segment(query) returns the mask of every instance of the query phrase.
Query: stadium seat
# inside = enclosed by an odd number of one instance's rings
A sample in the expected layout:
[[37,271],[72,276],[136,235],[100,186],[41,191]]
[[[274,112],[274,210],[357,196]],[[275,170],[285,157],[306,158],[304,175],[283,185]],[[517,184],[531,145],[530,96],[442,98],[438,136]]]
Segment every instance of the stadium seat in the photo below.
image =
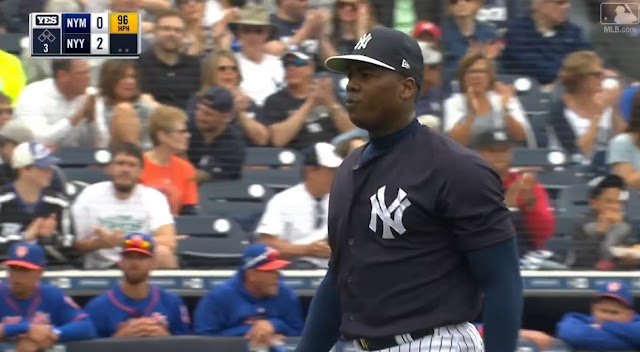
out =
[[246,182],[251,183],[260,183],[270,187],[276,190],[280,190],[288,188],[302,182],[302,169],[271,169],[267,170],[253,169],[246,169],[243,172],[242,180]]
[[55,151],[54,155],[61,159],[60,166],[64,168],[69,167],[83,167],[91,165],[102,165],[108,163],[110,160],[110,155],[109,151],[100,149],[76,147],[62,147]]
[[20,42],[25,35],[26,34],[12,33],[6,33],[1,35],[0,36],[0,49],[1,49],[15,55],[19,56],[22,50],[21,45],[20,47]]
[[199,187],[200,209],[205,214],[220,216],[258,214],[262,214],[267,201],[273,196],[273,191],[269,188],[259,183],[254,183],[242,181],[227,181],[225,182],[215,182],[203,184]]
[[577,175],[573,169],[563,169],[561,170],[553,170],[540,172],[537,177],[539,182],[547,189],[561,189],[573,185],[585,183],[586,181],[582,176]]
[[184,234],[194,236],[226,237],[230,236],[239,238],[248,236],[233,219],[221,217],[202,215],[197,215],[195,216],[179,216],[175,218],[176,229],[179,234]]
[[248,242],[246,238],[238,238],[233,235],[228,237],[189,237],[178,241],[178,248],[177,252],[180,260],[181,267],[204,267],[208,268],[215,267],[231,267],[236,268],[241,263],[244,247]]
[[540,149],[518,148],[513,149],[513,159],[511,165],[513,167],[535,167],[550,168],[564,166],[568,161],[566,154],[560,150],[554,149]]
[[570,216],[564,216],[563,213],[557,213],[555,220],[555,232],[552,238],[567,238],[571,237],[577,225],[577,222],[580,221],[580,217]]
[[71,181],[66,183],[66,188],[65,186],[66,191],[66,195],[69,199],[71,201],[75,200],[75,199],[82,191],[88,184],[80,181]]
[[261,147],[248,147],[246,157],[244,162],[245,166],[267,166],[271,168],[279,168],[285,166],[299,167],[302,163],[302,159],[299,153],[294,150],[283,148]]
[[585,214],[589,209],[589,186],[586,184],[577,184],[566,187],[559,192],[557,201],[558,211],[562,211],[566,217],[576,217]]
[[73,167],[71,168],[62,168],[69,181],[80,181],[89,184],[110,180],[106,172],[102,168],[80,167]]

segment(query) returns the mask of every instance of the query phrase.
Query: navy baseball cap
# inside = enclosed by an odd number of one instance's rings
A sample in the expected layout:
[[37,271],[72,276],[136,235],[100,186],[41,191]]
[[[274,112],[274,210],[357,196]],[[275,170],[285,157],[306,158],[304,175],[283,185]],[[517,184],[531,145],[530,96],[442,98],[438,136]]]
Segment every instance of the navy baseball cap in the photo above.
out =
[[234,99],[232,93],[228,90],[224,88],[220,87],[213,87],[208,89],[205,93],[201,95],[201,100],[204,100],[204,103],[212,109],[219,112],[225,113],[232,112],[234,104]]
[[6,266],[17,266],[29,269],[38,270],[44,268],[46,265],[46,259],[44,251],[37,243],[17,242],[10,247],[8,253],[8,259],[2,264]]
[[336,154],[335,148],[332,144],[324,142],[320,142],[306,148],[302,152],[304,161],[304,165],[309,166],[317,166],[329,168],[338,168],[341,164],[343,160],[340,156]]
[[618,281],[609,281],[600,286],[598,291],[597,298],[609,298],[614,299],[618,301],[628,307],[633,307],[633,295],[630,288],[624,282]]
[[415,39],[403,32],[382,26],[377,26],[368,33],[361,37],[355,46],[351,54],[335,56],[328,58],[325,63],[328,68],[334,71],[342,73],[348,73],[350,63],[355,62],[362,62],[371,64],[394,71],[404,76],[414,78],[418,86],[422,84],[424,72],[424,62],[421,49],[418,43]]
[[60,159],[52,155],[49,149],[42,144],[35,142],[26,142],[18,145],[14,150],[12,156],[11,164],[14,169],[22,168],[28,166],[34,165],[43,168],[50,168],[59,163]]
[[285,260],[279,259],[279,252],[276,250],[264,244],[253,244],[246,247],[243,257],[243,264],[242,269],[253,269],[261,271],[270,271],[279,270],[289,265],[291,263]]
[[125,235],[122,247],[122,253],[135,252],[145,254],[149,256],[153,256],[155,248],[155,242],[152,236],[148,234],[144,233],[129,233]]

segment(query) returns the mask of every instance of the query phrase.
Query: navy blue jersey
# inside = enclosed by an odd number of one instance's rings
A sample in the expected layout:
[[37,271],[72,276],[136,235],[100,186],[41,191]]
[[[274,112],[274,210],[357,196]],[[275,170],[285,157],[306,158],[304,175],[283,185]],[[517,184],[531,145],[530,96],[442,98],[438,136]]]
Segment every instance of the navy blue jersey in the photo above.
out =
[[362,163],[362,148],[352,152],[337,171],[331,191],[329,211],[329,240],[332,251],[330,268],[336,275],[342,310],[342,333],[349,338],[376,338],[471,321],[479,314],[481,307],[481,290],[475,282],[466,258],[466,252],[492,245],[515,236],[508,209],[504,206],[501,180],[497,174],[476,154],[443,135],[434,132],[414,121],[396,134],[403,135],[391,143],[379,143],[381,148],[373,157]]
[[151,317],[166,328],[173,335],[188,334],[190,321],[188,312],[181,298],[175,294],[162,289],[156,286],[150,286],[149,296],[140,300],[131,299],[124,294],[119,285],[91,300],[85,308],[94,323],[99,337],[110,337],[117,331],[120,324],[128,320],[143,317]]
[[28,299],[19,299],[13,296],[8,286],[3,283],[0,287],[0,295],[2,302],[0,306],[0,318],[2,325],[26,322],[30,324],[52,325],[61,331],[59,337],[60,341],[64,341],[93,338],[95,334],[94,328],[86,313],[69,297],[65,295],[63,291],[50,285],[40,285],[35,291],[32,297]]

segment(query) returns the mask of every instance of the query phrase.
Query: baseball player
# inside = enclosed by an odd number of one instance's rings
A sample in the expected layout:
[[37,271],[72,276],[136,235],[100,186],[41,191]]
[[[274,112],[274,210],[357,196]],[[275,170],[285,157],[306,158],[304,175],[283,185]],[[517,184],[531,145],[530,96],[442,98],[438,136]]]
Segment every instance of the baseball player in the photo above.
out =
[[95,328],[85,312],[80,309],[76,303],[61,290],[55,287],[40,283],[40,278],[43,272],[46,260],[44,251],[37,243],[16,242],[9,249],[8,260],[4,262],[8,269],[8,283],[0,283],[0,295],[2,302],[0,306],[0,339],[4,341],[13,341],[17,343],[16,350],[22,352],[33,352],[50,347],[57,342],[90,339],[95,337]]
[[[330,197],[328,221],[329,242],[332,250],[329,269],[312,302],[304,333],[297,350],[303,352],[327,352],[340,336],[353,340],[358,351],[471,351],[510,352],[515,350],[522,309],[522,288],[514,230],[504,199],[500,178],[478,155],[440,134],[420,125],[415,118],[415,103],[423,76],[423,60],[419,44],[404,33],[384,27],[376,27],[357,41],[352,54],[328,58],[326,64],[332,70],[349,74],[346,104],[353,124],[370,132],[370,141],[350,154],[336,173]],[[471,323],[480,313],[482,306],[485,330],[484,343]]]
[[152,236],[148,234],[133,233],[125,235],[122,250],[122,256],[119,265],[124,274],[122,282],[105,293],[91,300],[85,308],[94,323],[99,337],[112,337],[116,338],[137,337],[160,337],[174,335],[188,334],[190,321],[188,312],[181,298],[173,293],[166,291],[159,287],[149,284],[148,278],[153,265],[153,259],[155,244]]

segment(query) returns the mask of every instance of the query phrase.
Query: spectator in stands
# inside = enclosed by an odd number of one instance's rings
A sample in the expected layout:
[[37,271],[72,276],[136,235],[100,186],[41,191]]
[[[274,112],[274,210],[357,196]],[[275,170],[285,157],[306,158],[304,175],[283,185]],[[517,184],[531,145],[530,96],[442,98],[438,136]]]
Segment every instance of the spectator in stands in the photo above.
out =
[[277,9],[276,12],[271,14],[270,19],[271,24],[275,26],[275,39],[266,44],[266,50],[273,55],[280,57],[293,47],[301,47],[312,56],[316,64],[313,68],[319,71],[324,69],[323,61],[327,58],[338,53],[331,43],[327,29],[329,25],[329,13],[324,9],[310,9],[310,2],[297,0],[276,0]]
[[200,97],[194,117],[189,122],[189,132],[191,136],[189,141],[188,156],[190,161],[197,169],[197,178],[198,182],[227,180],[240,178],[242,174],[242,169],[246,153],[246,143],[241,132],[231,121],[233,110],[233,97],[229,91],[220,87],[213,87]]
[[[227,31],[214,31],[217,27],[208,26],[204,24],[205,8],[205,0],[177,0],[176,3],[181,14],[185,21],[186,27],[183,50],[187,55],[196,56],[203,56],[212,51],[217,47],[221,47],[222,42]],[[227,38],[226,43],[231,41]]]
[[3,69],[0,72],[0,93],[4,93],[5,95],[10,97],[10,103],[16,101],[20,93],[25,86],[26,82],[26,77],[20,60],[12,54],[3,50],[0,50],[0,65]]
[[613,248],[634,245],[636,241],[632,236],[632,226],[625,217],[622,193],[627,190],[623,179],[615,175],[609,175],[604,177],[599,177],[590,183],[591,188],[589,198],[590,211],[579,219],[575,229],[572,234],[571,253],[569,263],[573,268],[588,269],[609,270],[622,267],[635,266],[639,263],[631,258],[618,257],[614,255]]
[[375,14],[368,0],[339,0],[334,3],[331,24],[331,29],[330,38],[332,46],[337,50],[339,54],[349,54],[362,36],[366,35],[376,24]]
[[95,337],[95,327],[85,312],[69,297],[59,288],[40,282],[46,263],[44,250],[37,243],[19,242],[11,246],[8,255],[8,260],[3,263],[8,268],[7,272],[8,280],[0,284],[0,291],[3,297],[3,303],[0,307],[0,340],[14,342],[16,350],[20,352],[34,352],[48,349],[58,342],[91,339]]
[[634,312],[633,294],[627,284],[621,281],[610,281],[603,284],[591,305],[591,314],[569,313],[564,316],[557,326],[556,336],[575,350],[620,351],[638,350],[640,346],[640,317]]
[[189,143],[189,131],[187,127],[187,117],[183,110],[170,106],[160,105],[150,116],[149,132],[154,148],[144,153],[144,168],[140,180],[142,184],[156,189],[163,193],[167,198],[173,215],[193,215],[197,214],[198,192],[196,180],[196,170],[190,162],[178,155],[186,153]]
[[612,172],[622,178],[627,186],[634,190],[640,189],[640,90],[636,90],[633,96],[628,123],[625,133],[619,134],[610,141],[607,156],[607,162],[611,167]]
[[369,135],[367,131],[357,128],[341,134],[334,138],[331,143],[335,148],[335,152],[340,158],[344,159],[354,150],[367,143],[369,139]]
[[[630,79],[636,81],[640,80],[640,68],[635,61],[628,58],[640,57],[640,38],[635,31],[622,31],[613,35],[604,31],[602,24],[599,20],[598,22],[592,25],[591,38],[593,42],[594,49],[603,60],[607,68],[614,69]],[[619,1],[607,0],[601,7],[601,16],[612,16],[608,18],[615,18],[616,14],[614,10],[624,3],[636,4],[637,2],[627,0],[618,2]],[[637,18],[629,24],[637,23]],[[633,13],[635,9],[631,11],[636,17],[639,13]],[[613,4],[608,6],[606,3]]]
[[139,144],[145,149],[152,146],[148,132],[149,116],[158,103],[148,94],[139,94],[137,67],[132,60],[108,60],[102,64],[99,84],[101,95],[96,98],[95,113],[95,120],[104,125],[102,127],[110,132],[105,134],[111,138],[98,147],[106,148],[111,143],[129,142]]
[[528,76],[545,85],[554,82],[565,57],[575,51],[590,49],[591,45],[583,37],[581,28],[566,19],[571,5],[569,0],[532,0],[532,12],[524,16],[513,19],[508,26],[506,36],[506,46],[501,57],[501,65],[506,73]]
[[120,257],[118,249],[124,238],[124,233],[137,232],[152,233],[157,244],[155,252],[155,267],[160,268],[177,268],[176,258],[174,254],[176,246],[176,234],[173,218],[166,197],[156,190],[137,183],[143,169],[143,152],[137,145],[126,143],[115,145],[111,149],[112,159],[107,169],[112,180],[87,186],[76,198],[72,207],[72,214],[76,225],[77,235],[75,246],[80,252],[85,253],[83,266],[87,269],[103,269],[115,267]]
[[50,261],[56,264],[70,264],[74,256],[73,247],[75,232],[69,212],[70,202],[62,195],[50,189],[54,173],[52,167],[60,161],[49,152],[44,145],[33,142],[26,142],[18,145],[13,151],[11,163],[17,174],[16,180],[0,188],[0,222],[3,246],[18,241],[37,242],[44,246],[50,257]]
[[442,15],[444,11],[443,5],[446,3],[442,1],[400,0],[370,0],[372,6],[380,24],[388,27],[395,28],[404,32],[409,33],[416,20],[421,21],[429,21],[440,24],[442,20]]
[[494,62],[481,52],[475,51],[465,56],[460,62],[458,73],[458,79],[462,92],[453,95],[445,101],[444,114],[444,132],[457,142],[466,146],[475,135],[488,131],[501,131],[507,134],[511,140],[521,143],[525,143],[532,147],[535,146],[535,140],[527,119],[513,87],[497,81]]
[[265,52],[265,44],[273,34],[274,28],[269,21],[269,13],[265,7],[250,4],[240,11],[239,18],[235,21],[230,23],[230,28],[239,39],[241,48],[237,55],[237,59],[243,79],[240,87],[257,106],[262,106],[266,98],[277,91],[283,83],[284,77],[284,71],[281,60],[277,56],[269,55]]
[[444,88],[446,92],[451,91],[451,87],[448,86],[455,78],[460,60],[471,51],[481,51],[488,59],[492,60],[496,59],[501,49],[501,44],[497,39],[496,29],[492,25],[477,21],[475,17],[482,4],[482,0],[449,0],[447,3],[447,12],[448,16],[444,19],[442,26],[442,41],[444,57],[444,76],[443,82],[448,85]]
[[563,98],[552,103],[550,110],[550,124],[554,132],[550,144],[559,146],[571,154],[581,154],[591,159],[597,153],[604,153],[611,138],[624,131],[626,125],[620,113],[618,102],[621,93],[619,88],[611,89],[602,89],[602,83],[604,76],[604,70],[600,59],[594,51],[577,51],[566,57],[559,75],[565,90]]
[[304,152],[304,178],[303,182],[277,194],[270,199],[256,229],[258,240],[279,251],[283,257],[298,260],[301,267],[315,267],[326,268],[331,251],[327,241],[328,233],[327,225],[328,205],[329,194],[336,168],[342,163],[342,159],[336,153],[332,144],[321,142],[307,148]]
[[271,144],[277,147],[286,147],[300,150],[317,142],[327,142],[340,133],[345,132],[354,128],[346,111],[339,102],[333,90],[331,77],[321,77],[313,78],[314,66],[311,55],[299,48],[289,52],[282,58],[285,69],[286,87],[267,98],[263,109],[261,121],[268,126],[271,132]]
[[203,94],[213,87],[219,86],[228,90],[232,93],[234,99],[233,110],[233,124],[241,129],[250,145],[265,146],[269,141],[269,131],[267,127],[258,121],[261,112],[259,107],[251,99],[240,86],[243,79],[239,69],[239,63],[234,53],[227,50],[222,50],[210,54],[205,60],[202,71],[202,86],[198,94],[192,96],[187,105],[187,113],[192,120],[196,111],[198,102]]
[[501,178],[505,189],[505,204],[514,212],[520,212],[522,223],[516,224],[519,251],[521,256],[530,251],[545,248],[545,242],[553,235],[555,228],[555,219],[551,207],[549,197],[545,189],[536,179],[535,173],[521,173],[511,172],[510,168],[513,157],[512,147],[514,143],[502,132],[486,131],[475,136],[471,141],[469,148],[477,151],[480,156],[496,171]]
[[423,41],[420,45],[422,50],[424,65],[424,72],[423,81],[420,88],[421,91],[416,104],[416,116],[431,115],[441,119],[442,115],[443,92],[441,88],[442,79],[441,72],[442,54],[429,44]]
[[185,33],[186,23],[178,12],[168,11],[159,14],[156,18],[154,32],[154,47],[142,53],[137,61],[141,89],[143,93],[150,93],[158,103],[184,108],[189,97],[198,90],[200,83],[200,62],[199,58],[187,55],[181,52]]
[[52,69],[54,77],[29,84],[21,93],[14,111],[14,118],[26,122],[34,132],[36,141],[53,146],[65,145],[76,146],[92,146],[100,145],[105,133],[95,121],[94,117],[95,95],[87,94],[90,78],[90,70],[86,60],[71,59],[52,60]]
[[11,105],[11,98],[3,93],[1,91],[0,94],[0,129],[11,119],[13,111],[13,109]]
[[442,32],[439,26],[432,22],[426,21],[422,21],[415,24],[412,35],[419,43],[426,43],[431,47],[439,50],[441,44]]
[[199,335],[222,336],[243,336],[248,339],[251,347],[265,347],[283,342],[285,336],[300,336],[304,325],[300,303],[294,291],[281,278],[278,271],[290,263],[277,257],[279,252],[263,244],[253,244],[245,249],[242,266],[232,278],[210,290],[200,301],[194,313],[194,332]]
[[151,234],[131,233],[125,235],[122,247],[122,254],[118,264],[123,273],[122,281],[106,292],[92,299],[86,306],[86,310],[96,327],[98,338],[109,338],[162,337],[187,334],[189,330],[190,320],[188,311],[181,297],[149,282],[150,273],[154,265],[153,255],[157,246]]

